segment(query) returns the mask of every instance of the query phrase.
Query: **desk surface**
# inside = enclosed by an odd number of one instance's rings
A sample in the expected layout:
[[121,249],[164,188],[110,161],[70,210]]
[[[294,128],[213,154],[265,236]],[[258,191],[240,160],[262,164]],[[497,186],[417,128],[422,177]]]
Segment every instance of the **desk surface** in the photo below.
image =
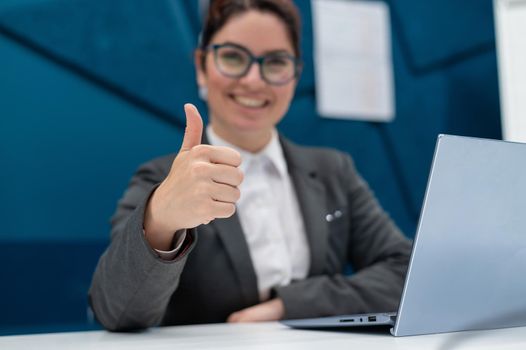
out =
[[318,331],[303,331],[290,329],[278,323],[233,324],[221,324],[156,328],[142,333],[113,333],[98,331],[0,337],[0,349],[33,349],[46,350],[77,349],[118,350],[171,349],[282,349],[293,350],[360,349],[419,349],[435,349],[439,350],[462,349],[526,349],[526,327],[485,331],[452,333],[446,334],[396,338],[385,332],[348,331],[344,332]]

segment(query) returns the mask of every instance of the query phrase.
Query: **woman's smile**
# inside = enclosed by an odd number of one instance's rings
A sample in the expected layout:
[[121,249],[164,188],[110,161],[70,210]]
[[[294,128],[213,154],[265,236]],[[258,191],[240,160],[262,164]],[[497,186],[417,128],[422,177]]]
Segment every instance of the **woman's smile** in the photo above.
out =
[[236,94],[229,94],[230,98],[235,102],[241,106],[247,108],[256,109],[260,109],[265,107],[268,106],[269,102],[267,99],[258,98],[254,97],[244,96]]

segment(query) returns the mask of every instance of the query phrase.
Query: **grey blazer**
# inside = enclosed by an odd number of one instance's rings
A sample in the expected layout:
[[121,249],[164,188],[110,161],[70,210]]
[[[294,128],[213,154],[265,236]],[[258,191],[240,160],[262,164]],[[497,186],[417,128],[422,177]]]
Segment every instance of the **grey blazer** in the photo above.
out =
[[[174,261],[162,261],[149,246],[143,235],[143,223],[145,204],[155,186],[167,176],[175,154],[151,161],[140,167],[134,176],[112,219],[111,243],[100,259],[94,274],[89,294],[90,302],[97,319],[109,330],[121,331],[146,328],[151,326],[222,322],[233,312],[259,303],[256,277],[247,246],[237,215],[224,219],[218,219],[189,231],[193,241],[186,251]],[[315,317],[338,314],[383,311],[396,311],[403,286],[411,245],[381,208],[366,184],[357,172],[349,155],[333,150],[298,146],[280,137],[291,177],[295,187],[305,225],[311,256],[310,270],[307,278],[275,289],[275,295],[283,300],[285,308],[285,318]],[[350,276],[344,274],[347,265],[352,264],[355,273]],[[326,216],[337,211],[343,213],[328,221]]]

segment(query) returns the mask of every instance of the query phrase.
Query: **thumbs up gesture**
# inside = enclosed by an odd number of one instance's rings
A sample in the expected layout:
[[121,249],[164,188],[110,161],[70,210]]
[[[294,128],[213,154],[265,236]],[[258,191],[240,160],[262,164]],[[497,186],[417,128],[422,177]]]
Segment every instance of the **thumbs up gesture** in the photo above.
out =
[[241,163],[241,157],[239,153],[231,148],[207,145],[201,145],[201,139],[203,124],[201,117],[196,107],[191,104],[186,104],[184,108],[186,116],[186,128],[181,148],[174,160],[168,175],[151,196],[147,205],[144,222],[144,227],[147,239],[153,248],[163,250],[169,250],[175,232],[181,229],[193,228],[201,224],[206,224],[217,218],[227,218],[234,214],[236,201],[240,198],[239,186],[243,179],[243,175],[238,167]]

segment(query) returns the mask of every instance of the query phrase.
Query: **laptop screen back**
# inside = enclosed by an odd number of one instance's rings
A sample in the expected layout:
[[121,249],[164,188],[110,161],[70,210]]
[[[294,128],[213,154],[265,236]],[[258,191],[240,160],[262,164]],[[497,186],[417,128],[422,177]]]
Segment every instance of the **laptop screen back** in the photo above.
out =
[[453,136],[441,135],[438,140],[407,277],[393,334],[398,336],[526,325],[526,228],[526,144]]

